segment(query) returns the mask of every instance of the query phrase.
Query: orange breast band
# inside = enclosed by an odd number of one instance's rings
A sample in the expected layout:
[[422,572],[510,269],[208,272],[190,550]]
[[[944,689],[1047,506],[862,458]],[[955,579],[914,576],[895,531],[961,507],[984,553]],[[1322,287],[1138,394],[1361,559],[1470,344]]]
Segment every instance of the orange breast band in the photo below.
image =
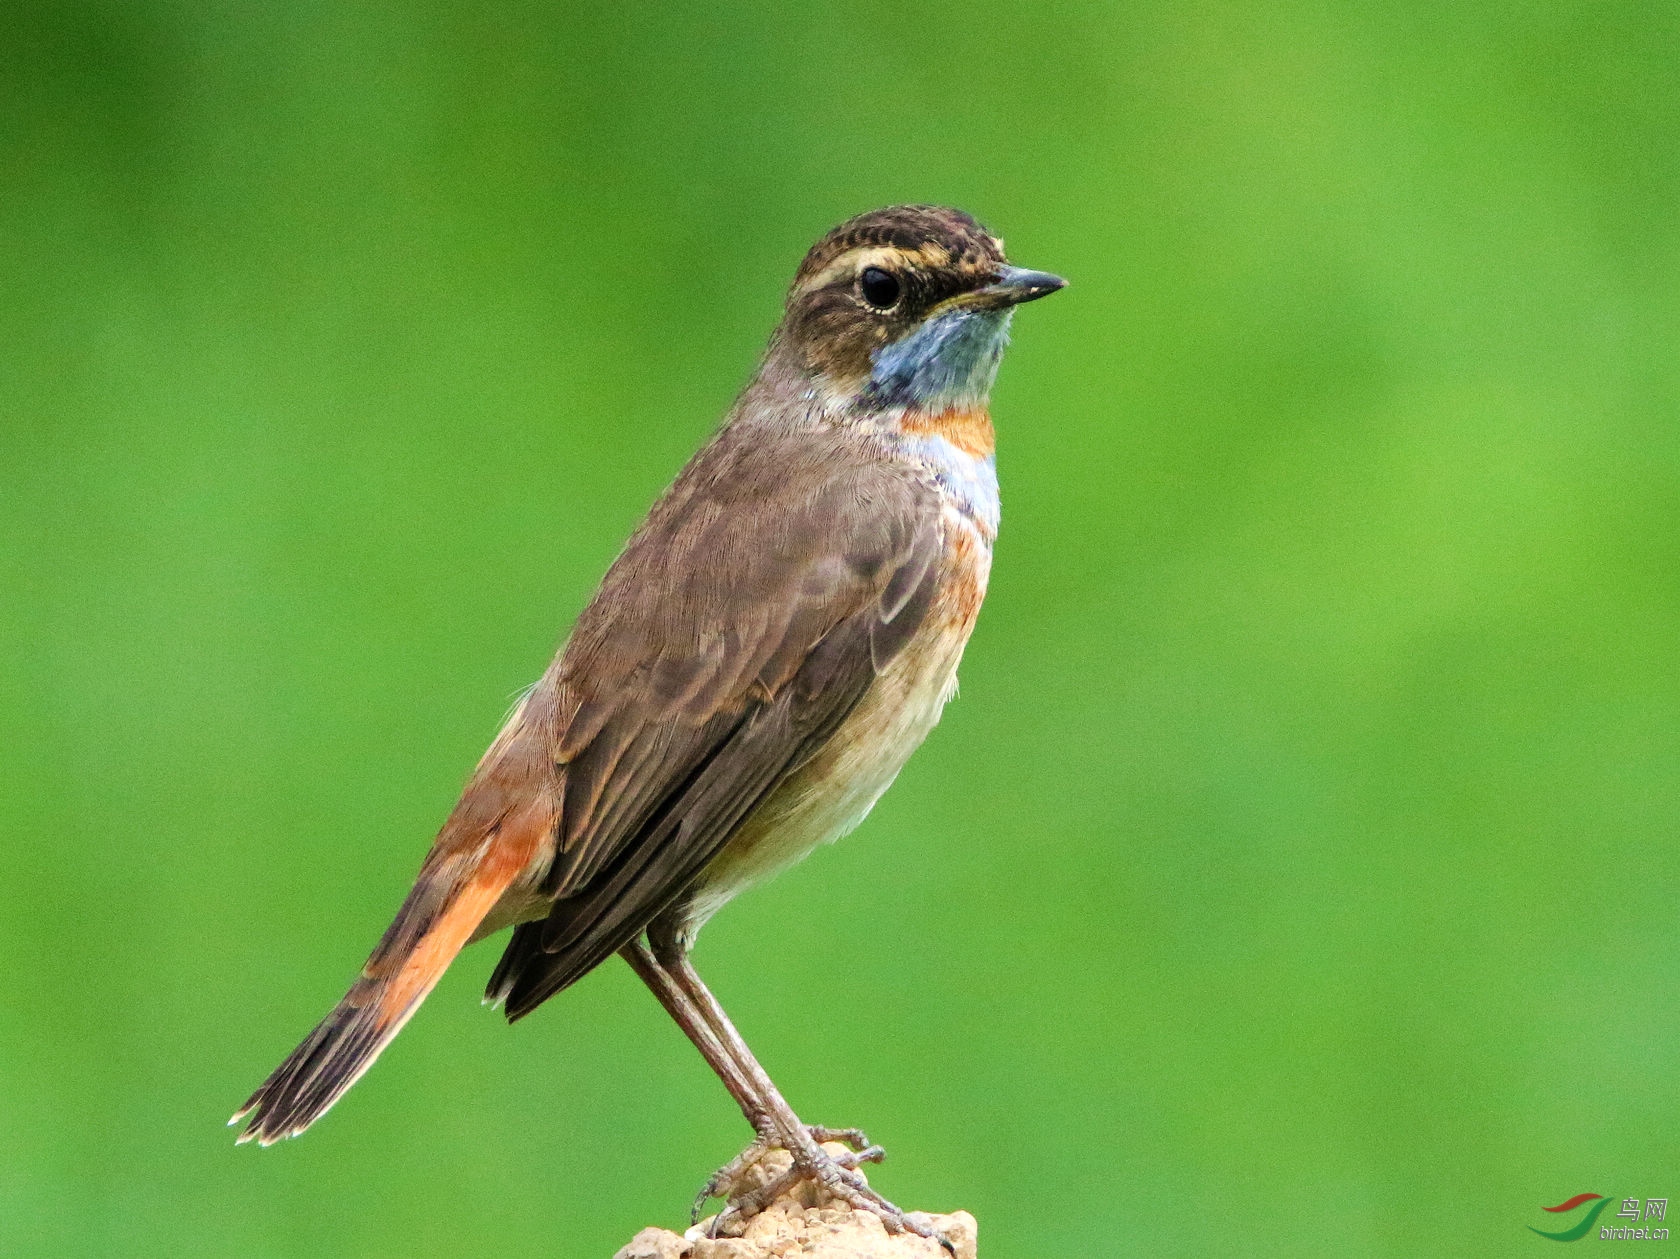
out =
[[995,432],[987,410],[983,408],[932,410],[908,409],[900,421],[901,432],[918,436],[939,436],[969,455],[979,458],[991,456],[995,450]]

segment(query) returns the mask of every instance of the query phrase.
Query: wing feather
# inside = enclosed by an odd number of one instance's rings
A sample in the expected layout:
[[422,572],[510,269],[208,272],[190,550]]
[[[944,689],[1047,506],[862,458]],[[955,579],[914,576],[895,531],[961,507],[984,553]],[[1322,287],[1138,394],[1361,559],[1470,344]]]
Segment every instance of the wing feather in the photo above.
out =
[[914,470],[877,457],[854,433],[783,436],[726,429],[685,471],[615,563],[554,668],[552,692],[573,708],[555,753],[565,779],[558,842],[546,883],[556,898],[546,919],[517,927],[489,988],[516,1019],[624,946],[685,891],[756,806],[830,737],[924,620],[936,589],[943,536],[937,494]]

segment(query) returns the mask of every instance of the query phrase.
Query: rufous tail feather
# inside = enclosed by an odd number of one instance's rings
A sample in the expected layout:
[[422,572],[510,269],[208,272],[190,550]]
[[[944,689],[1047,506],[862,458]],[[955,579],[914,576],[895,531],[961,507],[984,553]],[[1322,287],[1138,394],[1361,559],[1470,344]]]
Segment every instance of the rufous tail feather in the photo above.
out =
[[237,1142],[267,1145],[299,1134],[322,1116],[365,1072],[406,1023],[529,860],[542,829],[531,817],[522,817],[523,826],[500,827],[472,853],[431,854],[406,901],[350,991],[252,1095],[229,1122],[248,1121]]

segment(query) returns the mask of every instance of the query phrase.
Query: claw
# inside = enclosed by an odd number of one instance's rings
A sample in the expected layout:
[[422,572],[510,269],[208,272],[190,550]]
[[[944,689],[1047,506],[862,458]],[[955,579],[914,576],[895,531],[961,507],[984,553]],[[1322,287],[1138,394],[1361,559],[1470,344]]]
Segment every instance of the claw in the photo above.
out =
[[[706,1203],[713,1199],[721,1199],[731,1206],[737,1201],[757,1200],[764,1194],[765,1184],[743,1190],[739,1183],[773,1150],[785,1150],[787,1146],[776,1136],[760,1134],[740,1155],[716,1170],[701,1188],[692,1206],[691,1225],[699,1222]],[[858,1128],[833,1128],[821,1125],[805,1125],[805,1132],[818,1147],[827,1143],[839,1143],[850,1147],[848,1152],[830,1155],[840,1166],[850,1168],[862,1163],[880,1163],[887,1156],[884,1148],[871,1142],[865,1132]],[[808,1174],[793,1176],[785,1175],[773,1178],[779,1188],[749,1210],[736,1213],[739,1218],[750,1217],[802,1179],[814,1179]],[[729,1214],[728,1206],[720,1216]]]
[[865,1132],[858,1128],[832,1128],[819,1125],[808,1125],[807,1130],[818,1145],[834,1142],[842,1143],[850,1147],[853,1151],[860,1152],[873,1145]]
[[758,1164],[773,1147],[765,1138],[760,1137],[735,1158],[716,1170],[703,1185],[693,1203],[691,1214],[691,1225],[698,1223],[706,1203],[713,1198],[723,1199],[727,1202],[734,1196],[739,1181],[746,1173]]
[[[777,1175],[762,1175],[757,1186],[741,1187],[740,1179],[759,1164],[774,1145],[760,1139],[710,1179],[696,1208],[696,1216],[707,1197],[725,1197],[725,1208],[711,1219],[707,1231],[712,1238],[733,1235],[752,1217],[803,1183],[812,1183],[822,1195],[878,1217],[890,1233],[908,1232],[934,1240],[951,1255],[956,1255],[954,1243],[924,1219],[914,1219],[871,1188],[858,1168],[865,1163],[879,1163],[886,1154],[880,1146],[869,1144],[861,1131],[827,1129],[813,1126],[804,1130],[811,1143],[790,1142],[796,1149],[783,1148],[792,1162]],[[829,1140],[829,1149],[817,1144],[817,1140]]]

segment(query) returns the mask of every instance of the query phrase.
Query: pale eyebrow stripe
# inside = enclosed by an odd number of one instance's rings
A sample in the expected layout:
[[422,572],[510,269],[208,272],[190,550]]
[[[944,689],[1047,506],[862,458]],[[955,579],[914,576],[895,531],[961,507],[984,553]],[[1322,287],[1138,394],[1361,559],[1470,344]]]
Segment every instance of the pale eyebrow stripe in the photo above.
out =
[[841,277],[857,272],[870,265],[903,265],[907,263],[914,267],[925,269],[943,267],[950,263],[951,255],[945,247],[935,242],[930,242],[919,249],[913,251],[891,246],[852,249],[845,252],[800,286],[797,291],[803,293],[823,287]]

